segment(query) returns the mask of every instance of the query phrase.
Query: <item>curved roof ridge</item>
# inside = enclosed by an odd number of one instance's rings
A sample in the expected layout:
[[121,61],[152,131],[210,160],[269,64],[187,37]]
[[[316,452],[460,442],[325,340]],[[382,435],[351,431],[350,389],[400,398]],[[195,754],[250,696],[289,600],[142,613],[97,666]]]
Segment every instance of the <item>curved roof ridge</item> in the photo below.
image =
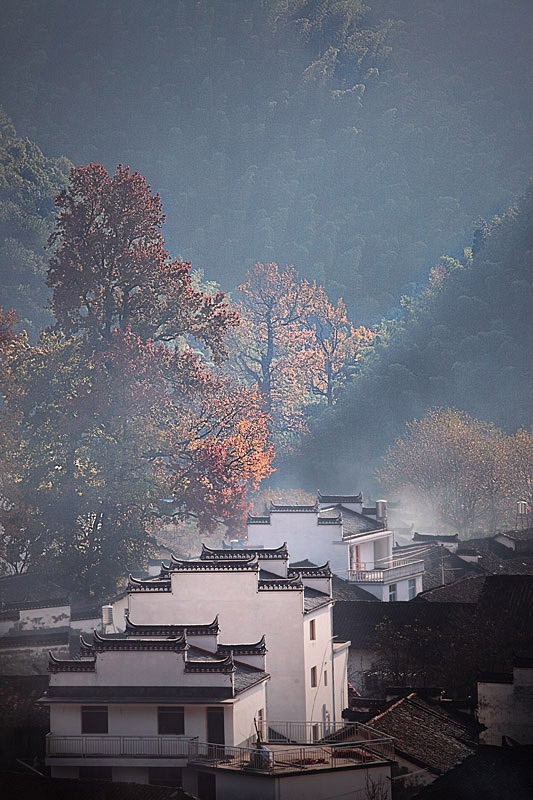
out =
[[254,650],[260,652],[266,652],[266,642],[265,635],[264,633],[258,642],[252,643],[222,644],[219,644],[217,650],[221,652],[228,651],[241,653],[245,650]]

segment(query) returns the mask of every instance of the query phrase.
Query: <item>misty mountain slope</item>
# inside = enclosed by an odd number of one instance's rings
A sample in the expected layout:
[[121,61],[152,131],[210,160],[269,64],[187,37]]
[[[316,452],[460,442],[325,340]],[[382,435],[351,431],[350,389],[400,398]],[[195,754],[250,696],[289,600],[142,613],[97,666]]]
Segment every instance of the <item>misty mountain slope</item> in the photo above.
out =
[[293,263],[300,272],[323,283],[331,295],[343,295],[357,323],[376,319],[394,304],[406,283],[418,277],[442,252],[465,245],[476,218],[506,207],[526,181],[533,167],[527,124],[530,108],[528,38],[532,7],[528,0],[401,0],[369,0],[366,8],[360,0],[179,0],[115,0],[111,2],[4,0],[0,40],[0,98],[20,133],[37,141],[47,155],[65,155],[76,163],[101,162],[111,171],[119,161],[141,171],[162,195],[168,221],[165,230],[169,249],[189,259],[228,290],[240,282],[254,261]]
[[337,405],[312,421],[312,433],[303,443],[294,458],[281,466],[278,478],[305,487],[347,490],[361,484],[368,486],[380,458],[396,437],[403,434],[405,421],[422,416],[432,406],[454,407],[496,424],[510,434],[520,427],[529,428],[531,424],[531,356],[533,352],[533,334],[530,317],[532,301],[533,190],[530,186],[523,198],[505,214],[475,232],[472,262],[464,267],[447,259],[443,260],[449,272],[437,271],[437,281],[417,298],[404,298],[405,311],[402,319],[384,325],[358,376]]
[[48,292],[44,283],[47,265],[46,243],[52,229],[55,214],[54,197],[66,184],[70,163],[65,159],[47,159],[33,142],[18,137],[11,122],[0,107],[0,304],[6,309],[15,308],[23,326],[34,336],[39,328],[52,322],[52,316],[44,308]]

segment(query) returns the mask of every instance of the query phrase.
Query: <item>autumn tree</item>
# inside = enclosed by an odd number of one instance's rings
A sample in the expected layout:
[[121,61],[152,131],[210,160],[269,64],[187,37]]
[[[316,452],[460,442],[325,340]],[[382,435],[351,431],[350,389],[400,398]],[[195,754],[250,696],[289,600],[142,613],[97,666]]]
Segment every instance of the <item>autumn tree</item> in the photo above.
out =
[[232,361],[238,372],[249,384],[256,385],[268,412],[272,416],[274,438],[280,446],[303,428],[303,408],[317,361],[314,334],[306,323],[317,299],[317,285],[300,278],[292,266],[281,271],[276,263],[258,264],[248,274],[248,280],[238,288],[240,294],[237,304],[241,325],[231,338]]
[[242,326],[230,337],[232,362],[240,375],[252,385],[256,385],[272,418],[274,440],[281,449],[290,444],[292,437],[305,429],[307,407],[318,400],[333,405],[340,388],[354,367],[361,349],[372,340],[373,333],[362,326],[356,328],[348,319],[343,301],[339,300],[335,307],[329,300],[322,286],[300,278],[293,267],[280,268],[274,263],[266,264],[258,263],[248,274],[248,280],[240,286],[237,306]]
[[395,442],[384,457],[385,465],[379,474],[382,485],[391,492],[399,494],[407,493],[430,508],[440,521],[464,533],[474,531],[478,523],[489,530],[494,530],[498,520],[502,518],[502,506],[507,503],[510,477],[505,462],[506,438],[494,425],[470,417],[466,412],[449,409],[433,409],[424,418],[408,423],[406,435]]
[[[120,166],[111,178],[99,164],[72,170],[70,187],[58,196],[58,225],[50,241],[54,248],[48,276],[56,325],[31,346],[21,337],[4,351],[3,409],[3,420],[16,419],[17,433],[6,456],[11,464],[5,487],[8,498],[0,517],[3,528],[35,542],[37,528],[39,545],[26,566],[49,567],[66,582],[75,580],[99,593],[127,568],[140,564],[159,522],[170,513],[180,518],[194,515],[201,530],[211,530],[220,520],[229,525],[243,525],[246,491],[269,473],[272,453],[267,441],[267,424],[257,393],[223,377],[216,365],[225,358],[224,333],[239,321],[220,292],[208,296],[192,286],[189,264],[173,261],[163,247],[161,203],[140,175]],[[173,499],[170,512],[164,499]]]
[[315,395],[326,400],[328,406],[333,405],[341,388],[354,371],[362,348],[371,343],[374,337],[374,332],[363,326],[355,327],[348,318],[343,300],[339,299],[335,307],[330,301],[324,291],[320,286],[314,311],[309,315],[307,324],[313,332],[316,344],[317,360],[315,369],[312,376],[312,390]]

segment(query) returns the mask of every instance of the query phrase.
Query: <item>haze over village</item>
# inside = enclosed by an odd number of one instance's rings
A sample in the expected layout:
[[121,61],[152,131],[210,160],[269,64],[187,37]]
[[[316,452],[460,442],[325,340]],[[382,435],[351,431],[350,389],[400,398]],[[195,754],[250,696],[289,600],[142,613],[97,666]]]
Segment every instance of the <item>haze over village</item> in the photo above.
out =
[[527,800],[533,796],[533,436],[531,412],[532,295],[531,4],[528,0],[51,0],[1,0],[0,42],[0,787],[7,800]]

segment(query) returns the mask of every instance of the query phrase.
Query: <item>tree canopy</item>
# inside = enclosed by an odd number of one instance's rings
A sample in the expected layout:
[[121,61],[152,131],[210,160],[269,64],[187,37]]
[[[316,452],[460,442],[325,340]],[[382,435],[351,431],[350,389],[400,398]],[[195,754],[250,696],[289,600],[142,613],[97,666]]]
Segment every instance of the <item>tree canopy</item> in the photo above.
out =
[[113,579],[145,558],[151,537],[164,515],[195,516],[202,530],[209,530],[220,520],[235,526],[243,525],[245,491],[269,474],[272,452],[267,440],[267,420],[257,393],[223,376],[213,363],[224,359],[223,334],[238,321],[220,293],[210,297],[192,288],[189,264],[171,260],[163,247],[161,203],[140,175],[120,166],[111,178],[100,164],[72,169],[69,187],[58,196],[58,227],[50,239],[55,247],[48,274],[57,323],[32,346],[24,335],[15,333],[13,315],[5,315],[2,327],[2,426],[5,446],[0,521],[4,531],[4,549],[15,566],[65,571],[63,582],[80,582],[95,591],[102,591]]

